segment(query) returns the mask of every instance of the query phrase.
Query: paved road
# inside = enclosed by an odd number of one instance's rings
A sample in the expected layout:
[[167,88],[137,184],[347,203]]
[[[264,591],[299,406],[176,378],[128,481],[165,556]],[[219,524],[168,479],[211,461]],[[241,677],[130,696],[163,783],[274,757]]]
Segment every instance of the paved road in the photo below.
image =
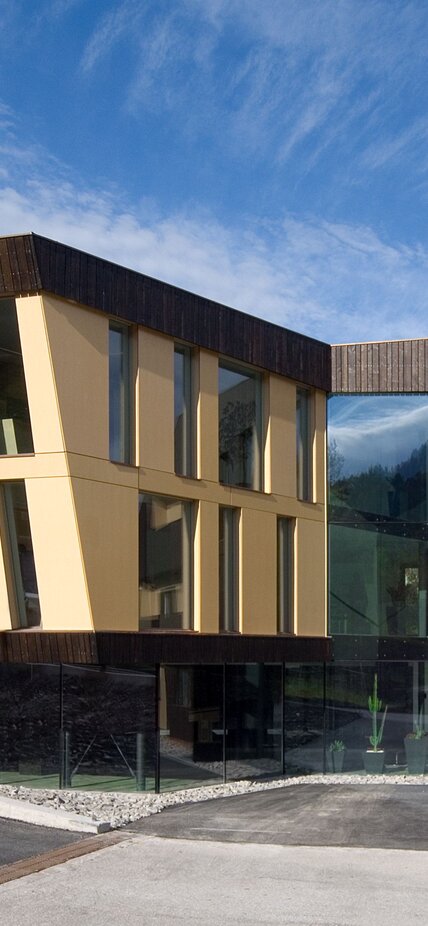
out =
[[0,819],[0,867],[71,844],[87,836],[87,834],[75,833],[57,829],[35,826],[30,824],[8,820]]
[[428,787],[404,785],[370,785],[360,786],[338,785],[297,785],[286,788],[174,807],[131,825],[130,830],[150,835],[186,839],[241,843],[256,843],[287,846],[298,845],[428,850]]
[[249,845],[136,836],[131,840],[0,887],[1,926],[119,926],[218,926],[368,926],[426,926],[428,909],[427,856],[423,852],[365,849],[287,847],[272,845]]

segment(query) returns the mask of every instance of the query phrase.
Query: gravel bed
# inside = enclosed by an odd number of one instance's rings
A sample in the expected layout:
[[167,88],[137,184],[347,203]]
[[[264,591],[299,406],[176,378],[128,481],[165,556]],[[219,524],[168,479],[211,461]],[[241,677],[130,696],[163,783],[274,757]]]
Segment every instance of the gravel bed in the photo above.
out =
[[286,777],[268,781],[247,780],[159,794],[132,794],[112,792],[92,792],[73,790],[31,789],[20,786],[0,785],[0,795],[70,812],[79,813],[99,822],[109,822],[114,829],[159,812],[168,807],[179,804],[192,803],[218,798],[306,784],[343,785],[395,784],[422,787],[428,787],[428,780],[419,776],[393,775],[381,775],[315,774],[296,777]]

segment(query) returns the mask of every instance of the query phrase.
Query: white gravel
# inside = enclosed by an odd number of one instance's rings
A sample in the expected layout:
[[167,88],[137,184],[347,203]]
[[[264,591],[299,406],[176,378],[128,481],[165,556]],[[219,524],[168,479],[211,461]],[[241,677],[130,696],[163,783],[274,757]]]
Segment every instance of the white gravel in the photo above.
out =
[[422,787],[428,787],[428,780],[421,776],[384,775],[315,774],[297,777],[286,777],[268,781],[245,780],[158,794],[143,793],[137,794],[110,792],[93,792],[73,790],[33,789],[11,785],[0,785],[0,794],[15,799],[28,801],[35,804],[84,815],[98,822],[108,822],[114,829],[161,811],[167,807],[179,804],[192,803],[218,798],[306,784],[329,785],[362,785],[373,784],[388,785],[395,784]]

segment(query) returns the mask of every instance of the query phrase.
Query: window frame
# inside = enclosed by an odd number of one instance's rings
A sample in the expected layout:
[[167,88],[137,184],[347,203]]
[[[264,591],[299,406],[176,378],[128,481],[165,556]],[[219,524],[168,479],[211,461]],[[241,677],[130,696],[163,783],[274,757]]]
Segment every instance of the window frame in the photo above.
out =
[[[219,411],[218,432],[218,450],[219,480],[220,484],[251,491],[263,492],[265,480],[264,461],[264,405],[265,373],[258,369],[244,363],[236,362],[228,357],[218,356],[218,407]],[[229,481],[224,481],[221,477],[220,436],[221,419],[220,408],[220,373],[222,369],[245,377],[255,383],[254,451],[253,472],[252,484],[245,484]]]
[[[132,350],[133,330],[131,326],[118,322],[114,319],[109,319],[109,458],[111,462],[120,463],[127,465],[132,465],[135,451],[135,437],[133,433],[132,422],[134,418],[134,404],[132,390]],[[120,385],[123,395],[117,396],[114,411],[112,405],[112,359],[113,355],[110,336],[112,332],[121,335],[121,381]],[[113,414],[117,411],[120,451],[118,455],[113,452]]]
[[219,505],[219,631],[226,633],[238,633],[240,629],[239,598],[240,539],[239,535],[240,509],[228,506]]
[[295,608],[294,597],[295,575],[295,519],[285,516],[278,516],[277,521],[277,628],[279,634],[295,635]]

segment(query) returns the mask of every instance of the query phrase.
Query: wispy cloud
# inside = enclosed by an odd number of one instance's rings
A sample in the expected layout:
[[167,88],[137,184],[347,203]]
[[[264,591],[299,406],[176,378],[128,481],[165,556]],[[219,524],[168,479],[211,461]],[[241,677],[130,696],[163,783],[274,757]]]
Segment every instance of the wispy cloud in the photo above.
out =
[[[0,187],[0,234],[8,234],[30,229],[105,257],[254,314],[332,342],[426,335],[426,293],[428,289],[428,252],[421,246],[410,248],[396,242],[383,241],[370,227],[323,221],[314,216],[298,217],[286,215],[280,223],[249,216],[237,226],[221,224],[209,212],[195,208],[168,214],[158,212],[154,205],[145,202],[136,210],[110,190],[91,191],[56,169],[53,161],[50,179],[40,166],[50,163],[40,150],[2,155],[0,171],[9,172],[8,183]],[[26,169],[32,178],[25,183],[15,180],[20,161],[26,163]]]
[[[356,140],[354,157],[367,170],[397,159],[420,129],[420,117],[409,114],[408,123],[395,138],[394,121],[396,100],[403,92],[417,101],[417,88],[423,79],[428,28],[421,0],[400,4],[386,0],[356,3],[352,0],[287,0],[287,4],[274,0],[262,5],[258,0],[172,0],[168,4],[127,0],[112,9],[100,19],[84,53],[81,64],[84,72],[89,73],[120,42],[132,49],[131,64],[124,62],[128,73],[127,99],[133,107],[153,105],[177,109],[177,119],[188,121],[189,102],[192,101],[192,130],[206,129],[206,105],[216,99],[210,115],[214,135],[221,120],[223,133],[242,155],[242,135],[246,131],[246,151],[263,153],[267,151],[280,163],[297,154],[311,168],[319,155],[336,144],[351,147],[350,137],[344,137],[343,124],[352,121]],[[379,132],[379,144],[374,145],[364,133],[368,123]],[[224,49],[234,47],[235,64],[224,67]]]

